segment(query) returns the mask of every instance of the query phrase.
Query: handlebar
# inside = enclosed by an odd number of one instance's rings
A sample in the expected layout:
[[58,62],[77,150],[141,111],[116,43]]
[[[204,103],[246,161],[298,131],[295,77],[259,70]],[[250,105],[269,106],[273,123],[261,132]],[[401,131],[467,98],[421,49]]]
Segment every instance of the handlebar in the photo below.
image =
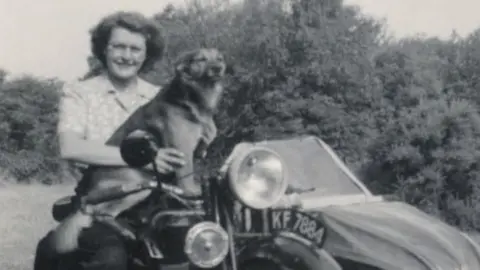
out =
[[176,195],[183,195],[184,191],[181,189],[175,186],[163,183],[160,183],[160,188],[157,181],[151,181],[147,183],[137,184],[124,184],[119,186],[111,187],[93,191],[82,198],[82,203],[87,204],[94,205],[122,198],[122,197],[145,190],[159,188],[164,191],[172,193]]
[[91,204],[93,205],[121,198],[128,195],[148,189],[152,189],[156,187],[157,183],[152,181],[152,182],[141,184],[125,184],[117,186],[95,190],[82,198],[82,202],[86,204]]

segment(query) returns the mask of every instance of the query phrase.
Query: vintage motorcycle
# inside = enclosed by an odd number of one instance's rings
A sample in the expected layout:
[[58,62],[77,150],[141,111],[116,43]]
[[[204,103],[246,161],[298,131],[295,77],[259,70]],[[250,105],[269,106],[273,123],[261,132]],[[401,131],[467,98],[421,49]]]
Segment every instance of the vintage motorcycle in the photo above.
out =
[[[182,190],[172,185],[159,181],[159,177],[148,184],[133,186],[128,184],[100,191],[83,198],[82,203],[95,204],[112,200],[146,189],[152,189],[152,197],[158,198],[140,206],[133,216],[120,216],[118,224],[124,224],[116,228],[121,232],[129,232],[136,237],[125,237],[129,244],[130,269],[164,269],[278,270],[285,269],[326,270],[338,268],[322,250],[326,232],[321,218],[312,216],[295,208],[293,204],[281,201],[289,194],[285,166],[282,157],[272,149],[259,145],[242,143],[237,145],[216,176],[202,179],[202,198],[190,199],[182,196]],[[147,134],[127,137],[121,146],[122,156],[129,165],[142,166],[152,162],[156,147]],[[68,210],[66,201],[58,200],[53,207],[53,216],[59,222]],[[263,222],[254,222],[257,216]],[[250,230],[241,230],[247,226]]]

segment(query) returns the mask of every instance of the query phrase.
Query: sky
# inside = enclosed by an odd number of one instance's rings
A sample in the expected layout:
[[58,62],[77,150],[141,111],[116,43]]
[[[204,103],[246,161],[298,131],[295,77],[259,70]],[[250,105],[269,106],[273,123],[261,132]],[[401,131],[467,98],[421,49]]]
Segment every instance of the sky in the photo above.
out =
[[[131,10],[141,12],[148,16],[160,11],[169,3],[176,5],[184,4],[184,0],[68,0],[44,0],[40,1],[24,0],[0,0],[0,68],[4,69],[14,76],[26,73],[44,77],[58,77],[63,80],[72,80],[82,75],[88,70],[86,61],[90,48],[88,32],[98,21],[102,17],[112,12],[122,10]],[[463,37],[480,26],[480,0],[345,0],[346,4],[358,5],[364,13],[380,18],[385,18],[391,33],[397,38],[422,32],[432,36],[448,37],[454,28]]]

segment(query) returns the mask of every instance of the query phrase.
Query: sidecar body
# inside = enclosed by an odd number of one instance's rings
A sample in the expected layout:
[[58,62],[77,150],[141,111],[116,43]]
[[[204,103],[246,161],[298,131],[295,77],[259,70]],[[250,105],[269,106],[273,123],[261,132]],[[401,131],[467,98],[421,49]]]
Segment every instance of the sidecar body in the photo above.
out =
[[296,198],[296,208],[256,210],[239,207],[236,212],[237,232],[238,239],[246,239],[237,248],[240,263],[245,265],[262,259],[276,261],[286,269],[309,269],[338,270],[342,269],[423,270],[445,269],[454,270],[480,269],[480,247],[470,236],[406,203],[387,200],[383,197],[372,194],[368,189],[347,167],[328,145],[319,138],[309,137],[261,142],[257,143],[272,149],[282,156],[286,167],[289,184],[292,190],[303,190]]

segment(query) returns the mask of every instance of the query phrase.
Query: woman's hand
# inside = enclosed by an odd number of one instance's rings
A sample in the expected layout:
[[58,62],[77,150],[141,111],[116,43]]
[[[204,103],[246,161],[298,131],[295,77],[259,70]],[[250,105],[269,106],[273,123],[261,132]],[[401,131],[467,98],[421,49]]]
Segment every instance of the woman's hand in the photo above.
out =
[[162,148],[158,150],[155,160],[155,163],[159,173],[166,174],[170,173],[179,168],[184,166],[186,163],[184,159],[184,154],[176,149],[172,148]]

